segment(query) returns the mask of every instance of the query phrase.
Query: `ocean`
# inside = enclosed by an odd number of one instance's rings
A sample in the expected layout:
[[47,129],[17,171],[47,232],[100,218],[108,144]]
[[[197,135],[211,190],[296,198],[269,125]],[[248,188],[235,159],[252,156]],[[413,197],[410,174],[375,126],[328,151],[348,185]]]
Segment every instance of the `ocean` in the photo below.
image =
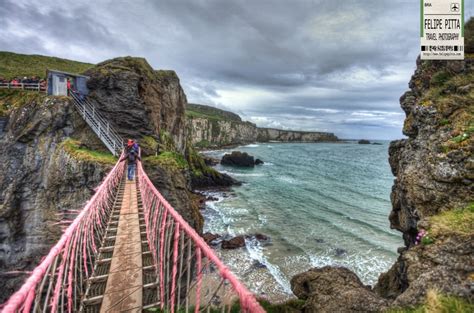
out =
[[252,238],[246,239],[246,247],[235,250],[216,249],[217,253],[235,274],[256,294],[276,302],[291,297],[290,281],[292,276],[314,267],[329,265],[338,265],[347,267],[355,272],[365,284],[374,284],[381,273],[389,269],[397,257],[396,248],[403,245],[400,233],[390,229],[388,218],[391,208],[390,193],[394,178],[388,165],[388,142],[382,140],[380,145],[360,145],[356,143],[271,143],[253,144],[227,150],[207,151],[207,155],[220,158],[226,153],[235,150],[243,151],[263,160],[266,164],[252,168],[240,168],[217,165],[216,169],[244,183],[228,192],[210,192],[220,200],[207,203],[206,208],[203,212],[205,223],[204,231],[228,236],[262,234],[270,237],[270,242],[260,242]]

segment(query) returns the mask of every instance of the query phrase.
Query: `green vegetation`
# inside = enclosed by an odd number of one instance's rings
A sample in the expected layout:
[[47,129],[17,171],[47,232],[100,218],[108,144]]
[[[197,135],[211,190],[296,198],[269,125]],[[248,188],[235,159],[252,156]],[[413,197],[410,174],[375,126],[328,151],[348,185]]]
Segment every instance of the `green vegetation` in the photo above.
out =
[[442,235],[451,234],[466,235],[472,235],[474,231],[474,203],[472,203],[464,208],[450,210],[450,211],[443,212],[434,216],[430,217],[430,228],[429,232],[435,237]]
[[[449,116],[449,120],[445,118],[440,121],[439,125],[442,127],[449,127],[452,137],[444,143],[442,149],[445,153],[449,153],[450,151],[464,148],[468,149],[472,142],[474,130],[474,120],[473,116],[474,112],[474,88],[470,87],[474,79],[474,73],[453,75],[449,74],[444,71],[440,71],[432,76],[431,86],[420,100],[420,104],[424,106],[434,106],[444,116]],[[460,110],[453,110],[453,108],[464,108]]]
[[175,71],[171,70],[155,70],[155,77],[159,78],[157,79],[163,79],[161,80],[168,79],[178,79],[178,77]]
[[210,146],[210,142],[207,140],[203,140],[199,141],[199,142],[195,144],[195,147],[202,149],[206,148]]
[[474,54],[474,18],[470,17],[469,21],[466,21],[464,26],[465,34],[465,52],[467,55],[472,54]]
[[449,119],[442,119],[439,124],[439,125],[444,126],[449,125],[450,123]]
[[60,58],[37,55],[31,55],[19,54],[10,52],[0,51],[0,77],[7,79],[11,79],[15,77],[30,77],[35,76],[41,78],[46,78],[46,69],[52,69],[75,73],[81,73],[93,67],[93,64],[79,62]]
[[89,149],[84,146],[77,140],[69,138],[61,143],[63,149],[70,155],[77,160],[81,160],[94,163],[113,165],[117,162],[118,158],[114,156],[110,153],[92,150]]
[[158,148],[159,144],[157,140],[154,137],[150,136],[143,136],[140,141],[140,145],[142,149],[156,152]]
[[171,134],[167,131],[163,129],[161,129],[160,132],[160,141],[158,144],[160,152],[161,151],[176,151],[176,146],[173,139]]
[[203,118],[215,121],[231,121],[242,122],[240,116],[234,113],[216,108],[210,106],[194,104],[188,103],[186,110],[186,117],[191,119],[194,118]]
[[428,235],[424,236],[421,240],[421,243],[424,245],[429,245],[434,243],[434,239]]
[[213,168],[206,165],[204,160],[196,150],[192,146],[189,142],[187,145],[186,158],[188,162],[190,170],[191,170],[193,175],[196,177],[208,176],[211,177],[220,177],[221,174]]
[[430,83],[435,86],[440,86],[447,82],[452,76],[451,74],[445,71],[440,71],[432,76]]
[[123,71],[129,71],[132,69],[138,73],[141,77],[145,77],[151,81],[154,77],[154,70],[144,58],[133,57],[127,56],[104,61],[98,64],[95,70],[99,71],[100,74],[104,76],[109,76],[115,73]]
[[427,294],[426,300],[424,304],[413,308],[409,308],[391,309],[386,311],[386,313],[467,313],[474,312],[474,304],[470,303],[463,299],[458,297],[439,294],[437,291],[429,290]]
[[17,90],[0,89],[0,117],[7,116],[11,110],[25,105],[33,102],[42,103],[47,96],[43,94],[37,92]]
[[161,153],[157,156],[149,156],[143,159],[145,163],[146,162],[153,166],[157,166],[170,169],[177,170],[183,170],[189,167],[188,163],[182,155],[176,152],[166,151]]

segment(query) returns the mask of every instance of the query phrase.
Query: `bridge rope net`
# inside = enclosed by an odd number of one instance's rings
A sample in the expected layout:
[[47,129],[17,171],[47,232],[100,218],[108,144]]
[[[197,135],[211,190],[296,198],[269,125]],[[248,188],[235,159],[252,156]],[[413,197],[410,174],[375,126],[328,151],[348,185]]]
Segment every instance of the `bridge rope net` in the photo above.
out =
[[[218,309],[222,312],[229,312],[237,307],[243,312],[264,312],[252,293],[248,291],[223,263],[198,234],[164,198],[154,186],[144,171],[142,164],[138,161],[137,168],[138,191],[141,195],[148,248],[151,252],[154,275],[144,275],[143,284],[155,286],[152,297],[160,310],[168,312],[209,312]],[[124,178],[125,162],[117,162],[97,189],[94,195],[65,231],[61,237],[17,292],[0,309],[3,312],[76,312],[84,309],[83,302],[90,286],[90,280],[94,275],[95,266],[101,246],[105,242],[108,226],[121,182]],[[153,278],[153,282],[147,282],[146,277]],[[148,288],[144,296],[150,297]]]

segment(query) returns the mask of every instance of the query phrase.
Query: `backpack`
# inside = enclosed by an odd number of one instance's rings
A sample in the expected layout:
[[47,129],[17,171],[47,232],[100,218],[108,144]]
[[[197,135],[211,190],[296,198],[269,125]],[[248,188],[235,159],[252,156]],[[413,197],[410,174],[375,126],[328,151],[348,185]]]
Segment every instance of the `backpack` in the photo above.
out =
[[128,161],[131,163],[135,163],[136,159],[136,154],[135,150],[132,149],[128,154]]

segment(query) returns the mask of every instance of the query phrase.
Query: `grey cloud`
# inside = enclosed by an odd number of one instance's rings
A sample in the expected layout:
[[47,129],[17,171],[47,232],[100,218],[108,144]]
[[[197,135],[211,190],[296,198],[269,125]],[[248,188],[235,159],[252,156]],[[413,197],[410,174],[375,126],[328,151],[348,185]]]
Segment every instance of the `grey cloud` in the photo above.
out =
[[[333,131],[342,136],[382,136],[386,138],[400,137],[403,117],[397,100],[406,88],[418,51],[419,3],[411,0],[304,0],[292,1],[282,0],[230,1],[214,0],[174,0],[98,1],[48,0],[39,2],[0,0],[0,16],[3,26],[0,30],[0,49],[26,53],[39,53],[94,62],[122,55],[145,56],[154,68],[174,69],[180,77],[189,101],[229,108],[260,125]],[[18,26],[24,33],[18,34],[12,30]]]

